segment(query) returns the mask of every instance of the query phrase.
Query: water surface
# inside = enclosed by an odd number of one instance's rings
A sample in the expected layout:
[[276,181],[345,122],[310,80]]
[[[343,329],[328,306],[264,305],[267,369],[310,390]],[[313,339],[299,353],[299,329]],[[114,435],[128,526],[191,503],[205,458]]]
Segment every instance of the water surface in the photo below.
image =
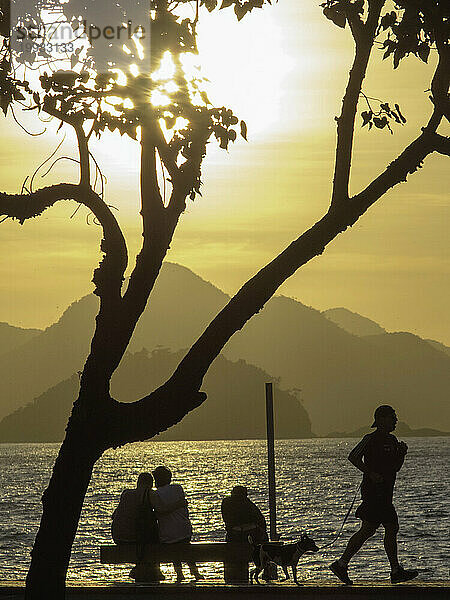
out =
[[[237,484],[247,485],[251,497],[268,517],[266,450],[265,441],[252,441],[150,442],[132,444],[120,449],[108,451],[96,465],[85,503],[71,559],[68,581],[101,583],[128,582],[129,566],[100,565],[99,560],[99,545],[112,543],[110,534],[111,516],[124,487],[134,487],[138,473],[164,463],[174,472],[174,482],[184,485],[196,540],[223,540],[225,535],[220,513],[221,499]],[[318,439],[314,440],[284,440],[276,442],[276,463],[278,528],[283,540],[297,539],[306,530],[320,546],[331,540],[340,526],[359,484],[361,474],[345,459],[357,440]],[[395,500],[400,520],[399,554],[404,565],[419,567],[421,580],[435,581],[448,578],[449,531],[448,518],[450,510],[448,481],[449,449],[448,438],[410,438],[408,456],[397,480]],[[24,580],[29,562],[29,555],[40,518],[40,498],[50,475],[59,444],[0,444],[1,499],[0,510],[0,580]],[[340,555],[346,542],[359,525],[353,510],[340,539],[330,548],[322,553],[305,557],[299,564],[299,578],[306,581],[333,580],[325,566]],[[351,572],[356,579],[385,580],[389,574],[389,566],[383,550],[381,528],[352,561]],[[220,578],[220,565],[207,564],[200,568],[207,578]],[[164,568],[168,576],[174,574],[170,565]]]

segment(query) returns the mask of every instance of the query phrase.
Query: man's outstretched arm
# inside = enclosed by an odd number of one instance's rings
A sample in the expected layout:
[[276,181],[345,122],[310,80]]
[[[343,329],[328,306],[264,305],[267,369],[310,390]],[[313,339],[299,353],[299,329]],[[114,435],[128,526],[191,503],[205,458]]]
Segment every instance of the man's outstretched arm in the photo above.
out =
[[161,499],[157,492],[154,490],[150,490],[150,501],[153,507],[157,513],[162,514],[166,514],[170,513],[179,508],[183,508],[188,506],[185,496],[179,498],[173,501],[168,502]]

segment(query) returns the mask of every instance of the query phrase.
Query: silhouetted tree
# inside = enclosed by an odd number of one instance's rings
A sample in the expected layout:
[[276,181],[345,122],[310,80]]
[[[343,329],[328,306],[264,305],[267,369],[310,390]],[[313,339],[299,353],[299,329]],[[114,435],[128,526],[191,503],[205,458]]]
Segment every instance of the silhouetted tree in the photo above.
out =
[[[150,438],[176,423],[207,399],[200,389],[204,375],[230,337],[259,311],[282,283],[310,259],[322,253],[328,243],[358,220],[379,198],[422,166],[424,159],[433,152],[450,155],[450,140],[436,132],[443,118],[449,120],[449,4],[443,0],[327,0],[321,4],[325,16],[342,29],[348,26],[355,42],[355,54],[337,123],[337,145],[331,202],[328,212],[242,287],[204,331],[169,378],[160,388],[132,404],[119,403],[109,395],[110,378],[121,360],[152,289],[186,203],[200,193],[202,163],[210,137],[215,137],[223,149],[237,138],[236,125],[244,138],[247,128],[229,109],[212,107],[199,78],[190,80],[183,69],[182,54],[196,52],[196,26],[200,9],[233,8],[238,19],[271,0],[197,0],[195,17],[184,16],[187,0],[152,0],[151,5],[151,53],[139,58],[136,48],[130,48],[130,62],[140,62],[141,75],[129,76],[123,85],[108,68],[119,60],[120,47],[110,44],[106,59],[101,47],[68,49],[72,69],[62,71],[44,47],[12,45],[7,24],[9,3],[2,0],[3,19],[0,32],[4,36],[0,57],[0,101],[3,112],[13,114],[16,106],[54,117],[75,131],[79,152],[80,182],[62,183],[34,190],[34,176],[25,182],[20,194],[0,193],[0,214],[24,222],[64,199],[71,199],[87,207],[104,229],[101,247],[104,257],[92,278],[101,303],[90,351],[80,379],[80,388],[47,489],[42,496],[43,512],[27,580],[27,598],[63,598],[70,553],[93,466],[106,449]],[[430,84],[431,114],[418,135],[368,186],[350,198],[349,182],[355,120],[371,51],[380,43],[397,68],[402,58],[413,53],[426,63],[430,51],[439,55]],[[126,289],[122,286],[128,261],[126,241],[114,216],[92,179],[104,181],[88,146],[93,134],[100,138],[104,129],[117,130],[141,143],[141,210],[144,240]],[[42,24],[41,8],[56,4],[70,22],[81,15],[94,24],[101,2],[72,0],[62,5],[59,0],[39,0],[33,8],[36,32]],[[362,112],[363,123],[381,128],[405,121],[399,107],[381,103]],[[123,19],[120,7],[148,11],[148,0],[122,0],[108,5],[114,18]],[[173,70],[170,76],[158,71],[164,60],[169,60]],[[40,79],[28,67],[40,65]],[[164,102],[157,103],[157,95],[164,94]],[[162,163],[162,175],[158,176],[158,163]]]

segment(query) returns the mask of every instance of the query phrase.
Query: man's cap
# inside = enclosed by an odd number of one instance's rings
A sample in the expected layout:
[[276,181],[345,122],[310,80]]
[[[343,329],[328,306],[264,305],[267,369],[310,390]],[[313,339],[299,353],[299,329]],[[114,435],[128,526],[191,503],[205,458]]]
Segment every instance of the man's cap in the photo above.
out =
[[381,405],[376,408],[376,409],[374,413],[374,421],[372,425],[371,426],[372,428],[377,426],[377,420],[382,417],[386,416],[390,416],[396,413],[392,406],[386,405]]

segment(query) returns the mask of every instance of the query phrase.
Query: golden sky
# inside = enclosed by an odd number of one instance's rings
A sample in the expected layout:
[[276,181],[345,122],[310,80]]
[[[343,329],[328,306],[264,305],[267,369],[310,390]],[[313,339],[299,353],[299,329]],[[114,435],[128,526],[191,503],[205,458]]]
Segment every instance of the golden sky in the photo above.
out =
[[[185,265],[230,293],[320,217],[328,209],[335,143],[335,123],[352,58],[352,43],[349,31],[337,28],[323,17],[318,2],[307,0],[281,0],[277,5],[253,12],[238,24],[229,10],[206,16],[200,27],[201,62],[212,84],[211,97],[219,106],[228,105],[249,124],[249,143],[239,140],[228,153],[211,146],[203,171],[203,197],[190,204],[179,227],[167,259]],[[384,197],[349,231],[329,245],[326,253],[298,271],[280,291],[320,310],[341,305],[376,320],[389,330],[406,330],[450,344],[450,325],[447,315],[450,281],[448,234],[449,222],[448,164],[443,156],[428,157],[422,170]],[[67,202],[22,225],[8,221],[1,224],[0,297],[0,321],[27,327],[45,327],[56,320],[69,303],[92,290],[91,275],[98,261],[99,228],[87,224],[83,209],[70,219],[76,205]],[[385,131],[360,129],[358,120],[351,184],[354,193],[379,173],[418,133],[431,111],[426,92],[432,68],[413,58],[405,61],[397,71],[375,51],[364,90],[368,95],[399,104],[409,121],[392,135]],[[136,251],[140,238],[138,218],[138,144],[111,135],[93,149],[108,179],[106,200],[118,208],[117,215],[129,239],[130,254]],[[9,119],[0,119],[0,178],[2,191],[18,192],[23,181],[59,142],[52,129],[45,136],[30,138]],[[71,166],[61,165],[36,185],[45,185],[63,179],[77,180]],[[69,132],[62,147],[69,156],[77,156]],[[43,125],[26,121],[36,132]]]

